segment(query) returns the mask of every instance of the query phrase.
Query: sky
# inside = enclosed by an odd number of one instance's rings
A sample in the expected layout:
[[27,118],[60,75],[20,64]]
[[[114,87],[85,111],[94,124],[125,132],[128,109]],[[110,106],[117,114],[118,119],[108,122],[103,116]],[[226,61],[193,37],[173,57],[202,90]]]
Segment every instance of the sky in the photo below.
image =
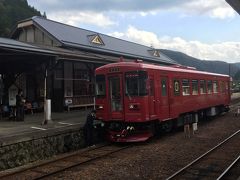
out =
[[199,59],[206,60],[219,60],[231,63],[236,62],[240,62],[240,17],[225,0],[28,0],[29,5],[34,7],[42,13],[46,12],[47,18],[52,20],[71,25],[81,28],[105,34],[129,41],[134,42],[159,49],[167,49],[182,52]]

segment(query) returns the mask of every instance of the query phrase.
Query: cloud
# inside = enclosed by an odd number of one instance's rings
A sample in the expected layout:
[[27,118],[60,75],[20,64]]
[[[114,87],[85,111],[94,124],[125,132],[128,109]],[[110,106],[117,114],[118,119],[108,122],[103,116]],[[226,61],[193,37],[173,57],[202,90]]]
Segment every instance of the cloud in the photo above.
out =
[[48,18],[50,19],[77,26],[82,23],[87,24],[94,25],[100,27],[107,27],[119,24],[111,19],[118,16],[129,18],[129,16],[137,18],[139,15],[142,16],[157,15],[161,12],[173,13],[177,12],[179,15],[179,17],[185,17],[195,15],[199,15],[208,16],[212,18],[218,18],[222,19],[235,17],[236,13],[224,0],[160,0],[156,1],[150,0],[103,0],[79,0],[81,1],[71,0],[66,1],[60,0],[28,0],[29,4],[40,10],[42,13],[46,12]]
[[221,19],[235,16],[236,12],[235,14],[234,10],[223,0],[165,0],[152,1],[146,0],[100,0],[102,1],[96,0],[80,0],[82,1],[70,0],[66,1],[60,0],[28,0],[29,4],[34,6],[42,11],[46,11],[48,15],[48,13],[52,13],[58,11],[58,12],[63,11],[77,11],[86,12],[84,11],[99,13],[110,11],[113,12],[117,11],[124,12],[135,12],[139,13],[144,16],[150,13],[154,12],[155,13],[161,11],[161,12],[166,11],[172,10],[173,11],[177,11],[183,14],[198,14],[207,15],[214,18],[221,18]]
[[29,4],[32,5],[37,6],[42,9],[47,7],[48,11],[53,10],[51,11],[60,10],[69,10],[67,9],[76,10],[89,10],[97,12],[104,11],[148,11],[157,9],[161,9],[168,8],[173,6],[177,6],[182,3],[187,2],[187,0],[173,0],[169,1],[163,0],[154,1],[144,0],[130,0],[132,1],[126,0],[100,0],[102,1],[96,0],[83,0],[79,1],[73,0],[64,1],[60,0],[28,0]]
[[110,26],[118,24],[117,23],[113,21],[108,17],[101,13],[89,12],[70,11],[60,11],[62,12],[57,11],[59,12],[50,13],[47,15],[49,19],[53,19],[53,20],[67,24],[74,26],[78,26],[82,24],[92,24],[101,27],[105,27]]
[[199,0],[197,1],[189,1],[189,3],[187,3],[183,4],[182,8],[187,12],[191,14],[200,14],[209,16],[213,18],[221,18],[219,19],[231,18],[235,16],[236,14],[234,10],[224,1],[226,0]]
[[148,46],[153,46],[154,48],[174,50],[175,51],[179,51],[187,54],[194,57],[205,60],[221,60],[229,62],[236,62],[240,60],[240,42],[226,42],[209,44],[200,42],[198,41],[187,41],[180,37],[168,37],[170,36],[159,37],[155,34],[154,33],[141,30],[139,30],[133,26],[129,26],[126,32],[116,32],[109,34],[118,38],[122,38],[126,40],[134,42]]

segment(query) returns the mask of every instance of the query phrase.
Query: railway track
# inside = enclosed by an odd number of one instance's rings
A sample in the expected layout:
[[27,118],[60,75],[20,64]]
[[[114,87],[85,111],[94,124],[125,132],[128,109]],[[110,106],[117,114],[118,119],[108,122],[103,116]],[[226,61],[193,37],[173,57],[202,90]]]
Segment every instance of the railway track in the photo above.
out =
[[216,179],[219,180],[224,179],[228,179],[239,180],[240,178],[240,157],[239,155],[232,164]]
[[90,148],[84,151],[82,151],[68,155],[64,157],[47,162],[37,165],[24,169],[19,170],[11,173],[3,174],[5,175],[0,175],[0,179],[2,180],[17,179],[43,179],[62,172],[69,169],[79,166],[83,166],[85,164],[96,160],[107,156],[120,151],[128,148],[131,147],[130,145],[126,146],[121,146],[110,144],[105,144],[94,148]]
[[240,130],[239,130],[233,134],[217,145],[184,167],[166,179],[169,179],[167,180],[178,179],[231,179],[235,179],[234,176],[237,179],[240,178],[239,163],[240,143]]

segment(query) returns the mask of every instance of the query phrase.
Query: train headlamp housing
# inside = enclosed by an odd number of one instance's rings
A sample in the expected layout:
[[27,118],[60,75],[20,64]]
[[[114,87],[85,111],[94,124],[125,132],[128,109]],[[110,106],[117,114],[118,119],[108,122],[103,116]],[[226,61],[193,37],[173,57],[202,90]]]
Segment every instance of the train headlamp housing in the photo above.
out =
[[102,105],[97,105],[96,108],[98,110],[103,110],[104,108],[104,106]]
[[129,104],[129,110],[139,110],[140,109],[139,104]]

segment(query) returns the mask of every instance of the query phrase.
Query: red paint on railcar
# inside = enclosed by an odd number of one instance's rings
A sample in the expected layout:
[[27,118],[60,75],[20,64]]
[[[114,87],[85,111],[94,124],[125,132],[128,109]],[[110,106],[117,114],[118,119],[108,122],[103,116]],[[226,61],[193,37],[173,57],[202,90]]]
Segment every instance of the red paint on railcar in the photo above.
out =
[[105,65],[96,69],[96,102],[97,118],[105,123],[108,133],[108,138],[112,141],[120,142],[133,141],[144,141],[153,135],[153,129],[156,129],[156,124],[171,126],[173,124],[182,125],[182,118],[190,114],[193,118],[195,113],[199,116],[205,113],[205,115],[215,115],[227,109],[230,102],[230,77],[226,75],[204,72],[188,67],[172,66],[162,66],[147,64],[138,61],[134,62],[122,62]]

